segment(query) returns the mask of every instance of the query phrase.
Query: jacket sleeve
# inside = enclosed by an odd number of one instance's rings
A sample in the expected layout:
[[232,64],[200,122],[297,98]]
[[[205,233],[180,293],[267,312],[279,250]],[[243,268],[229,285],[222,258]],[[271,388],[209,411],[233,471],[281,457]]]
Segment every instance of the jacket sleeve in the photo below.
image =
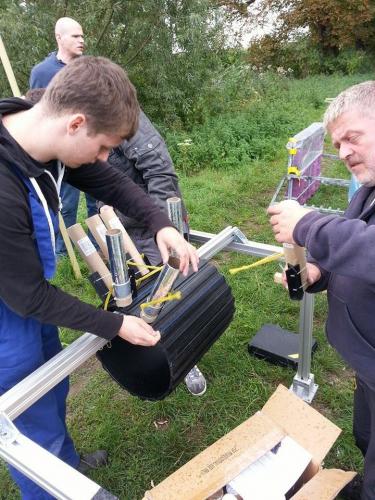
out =
[[34,240],[32,223],[27,192],[20,180],[14,177],[0,175],[2,190],[0,198],[0,234],[1,238],[0,253],[0,298],[14,312],[24,318],[33,318],[43,323],[47,323],[83,331],[87,331],[104,338],[110,339],[116,336],[122,324],[122,316],[95,308],[66,293],[46,280]]
[[168,214],[166,201],[168,198],[177,196],[181,198],[181,194],[178,185],[178,178],[171,158],[166,145],[163,139],[142,111],[141,111],[139,128],[134,137],[128,141],[124,141],[121,147],[124,155],[141,175],[147,192],[160,209]]
[[[299,221],[294,230],[293,236],[296,243],[307,248],[311,257],[320,267],[328,272],[333,272],[345,276],[357,278],[371,284],[375,284],[375,225],[368,225],[365,221],[358,219],[349,219],[345,217],[334,215],[325,215],[314,211],[307,214]],[[327,281],[327,275],[323,278]]]
[[96,199],[114,207],[123,213],[138,220],[151,229],[151,233],[155,234],[164,227],[172,225],[169,219],[150,198],[131,178],[104,162],[96,162],[98,163],[83,166],[75,169],[67,169],[67,174],[66,181],[81,190],[90,194]]

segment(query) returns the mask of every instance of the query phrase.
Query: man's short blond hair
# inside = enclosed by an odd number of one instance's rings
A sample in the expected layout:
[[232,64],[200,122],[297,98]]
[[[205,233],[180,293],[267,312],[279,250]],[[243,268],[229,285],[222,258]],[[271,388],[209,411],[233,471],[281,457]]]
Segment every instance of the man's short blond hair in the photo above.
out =
[[90,134],[104,133],[109,134],[117,134],[124,138],[129,138],[133,136],[138,127],[139,106],[136,91],[124,70],[119,66],[108,59],[102,57],[86,56],[80,56],[71,62],[55,75],[49,84],[41,101],[46,107],[49,114],[59,116],[69,113],[83,113],[87,119],[88,129]]
[[368,116],[375,116],[375,81],[371,80],[354,85],[340,93],[329,105],[324,115],[323,123],[326,130],[329,128],[330,124],[340,117],[344,113],[352,111],[358,111]]

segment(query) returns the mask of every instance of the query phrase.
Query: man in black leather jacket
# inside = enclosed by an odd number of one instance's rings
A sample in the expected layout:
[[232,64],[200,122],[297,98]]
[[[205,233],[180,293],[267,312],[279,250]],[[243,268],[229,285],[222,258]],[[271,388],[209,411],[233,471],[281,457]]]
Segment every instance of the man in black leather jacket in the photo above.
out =
[[[141,109],[139,117],[139,128],[133,137],[122,142],[120,146],[113,149],[108,159],[109,163],[128,176],[148,194],[164,213],[168,215],[167,204],[167,199],[171,197],[180,197],[182,204],[184,235],[187,240],[189,231],[187,213],[178,184],[178,178],[170,155],[164,140],[143,111]],[[161,257],[152,233],[145,224],[116,210],[117,214],[139,251],[146,255],[151,264],[155,265],[161,263]],[[196,365],[184,379],[189,392],[194,395],[203,395],[207,387],[205,378]]]

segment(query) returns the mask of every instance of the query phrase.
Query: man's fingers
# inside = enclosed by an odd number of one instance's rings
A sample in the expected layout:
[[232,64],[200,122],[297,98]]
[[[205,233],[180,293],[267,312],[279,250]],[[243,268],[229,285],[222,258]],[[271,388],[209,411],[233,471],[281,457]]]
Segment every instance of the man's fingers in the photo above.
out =
[[143,319],[136,317],[135,318],[135,319],[138,324],[144,331],[150,335],[154,335],[155,333],[155,331],[150,324],[146,323]]
[[160,340],[161,336],[159,331],[153,331],[153,333],[151,334],[145,332],[144,334],[139,336],[139,340],[138,344],[140,345],[147,346],[152,346],[156,344]]
[[267,210],[267,214],[271,215],[275,215],[280,213],[282,209],[279,204],[277,204],[270,206]]
[[197,253],[195,248],[190,244],[188,244],[189,255],[191,264],[194,272],[198,272],[199,257]]
[[165,264],[168,262],[169,258],[169,254],[167,246],[162,242],[158,245],[163,264]]

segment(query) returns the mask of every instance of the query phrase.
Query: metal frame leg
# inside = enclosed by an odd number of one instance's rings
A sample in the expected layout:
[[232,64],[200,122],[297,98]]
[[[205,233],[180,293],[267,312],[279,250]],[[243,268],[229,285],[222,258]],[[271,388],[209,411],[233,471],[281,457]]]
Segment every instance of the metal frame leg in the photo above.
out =
[[318,385],[314,383],[314,375],[310,373],[311,365],[312,333],[314,298],[313,294],[305,293],[301,303],[300,309],[299,328],[300,338],[299,359],[297,372],[294,377],[293,382],[290,388],[291,391],[306,402],[311,403],[315,395],[318,388]]
[[19,432],[12,422],[4,413],[0,414],[0,456],[9,463],[49,493],[59,500],[89,500],[93,499],[98,500],[114,500],[117,498],[102,488],[96,483],[80,473],[75,469],[53,455]]

